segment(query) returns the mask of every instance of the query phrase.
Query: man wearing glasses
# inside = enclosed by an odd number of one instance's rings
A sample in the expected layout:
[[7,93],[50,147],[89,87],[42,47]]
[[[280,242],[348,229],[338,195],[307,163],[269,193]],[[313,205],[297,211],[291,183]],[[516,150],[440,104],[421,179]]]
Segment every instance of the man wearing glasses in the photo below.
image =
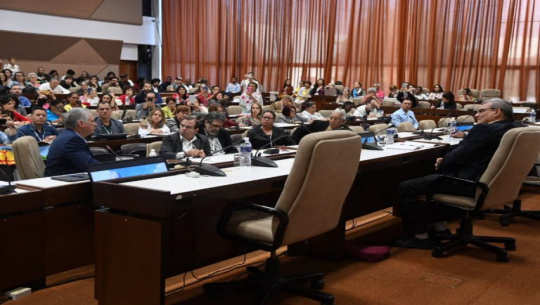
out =
[[212,154],[217,151],[221,152],[214,154],[218,155],[236,153],[237,149],[234,147],[228,147],[225,151],[221,151],[224,148],[232,145],[232,141],[230,135],[228,131],[222,128],[225,120],[225,116],[219,112],[210,112],[206,117],[204,121],[204,128],[199,129],[198,133],[204,135],[208,138],[209,143]]
[[180,125],[179,133],[172,134],[164,137],[162,143],[160,155],[168,159],[182,159],[188,157],[196,157],[201,158],[211,154],[210,144],[207,137],[201,134],[198,134],[199,129],[197,126],[197,122],[196,118],[192,116],[188,116],[183,119]]
[[103,134],[118,134],[125,133],[124,128],[122,121],[113,119],[111,117],[112,113],[112,109],[110,103],[106,101],[101,101],[98,105],[97,112],[98,115],[95,119],[96,127],[94,131],[94,136],[98,137]]
[[[398,192],[405,236],[395,241],[394,246],[409,248],[432,249],[437,241],[437,236],[452,234],[445,223],[455,212],[453,208],[438,206],[430,206],[425,202],[417,202],[417,197],[424,195],[431,189],[433,183],[441,174],[474,181],[478,181],[486,169],[499,145],[502,137],[509,129],[524,126],[513,121],[513,115],[512,106],[503,99],[493,99],[483,103],[475,116],[477,123],[462,140],[457,147],[442,158],[438,158],[435,163],[435,169],[439,173],[405,181],[399,185]],[[456,195],[469,195],[474,189],[469,190],[459,189],[451,185],[444,185],[437,188],[438,192]],[[428,235],[429,224],[432,229]]]
[[73,108],[66,116],[64,122],[65,130],[61,132],[59,136],[52,142],[47,158],[45,176],[51,176],[78,173],[87,171],[87,164],[100,163],[93,156],[86,142],[85,138],[94,133],[95,123],[91,111],[84,108]]

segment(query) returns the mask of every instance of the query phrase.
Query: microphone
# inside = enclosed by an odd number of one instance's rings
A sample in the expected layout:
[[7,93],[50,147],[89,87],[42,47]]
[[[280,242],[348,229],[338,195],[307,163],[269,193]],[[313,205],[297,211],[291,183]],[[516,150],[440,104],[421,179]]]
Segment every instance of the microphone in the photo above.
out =
[[[432,131],[428,134],[423,134],[423,138],[429,140],[435,139],[442,140],[442,138],[441,138],[437,135],[433,135],[433,132],[436,127],[434,127],[430,130]],[[423,130],[422,131],[423,133]]]
[[255,152],[255,156],[251,158],[251,165],[253,166],[266,167],[278,167],[276,163],[268,158],[264,157],[261,156],[262,152],[260,152],[260,150],[270,146],[273,146],[273,143],[278,141],[279,140],[288,136],[290,136],[286,133],[285,133],[273,140],[270,137],[270,142],[262,146]]
[[107,151],[115,156],[115,158],[117,158],[122,161],[126,161],[121,157],[113,150],[112,149],[109,145],[105,145],[105,147]]
[[219,150],[213,152],[207,156],[203,157],[199,163],[199,166],[194,168],[194,171],[202,175],[215,176],[224,177],[227,175],[223,171],[215,166],[208,164],[203,164],[204,159],[207,157],[214,155],[214,154],[219,152],[224,151],[236,145],[244,143],[244,139],[242,139],[234,143]]
[[15,192],[16,186],[11,184],[11,177],[5,173],[3,169],[0,168],[0,172],[4,178],[6,178],[7,183],[8,181],[8,185],[4,186],[0,186],[0,195],[4,195],[8,194],[13,193]]

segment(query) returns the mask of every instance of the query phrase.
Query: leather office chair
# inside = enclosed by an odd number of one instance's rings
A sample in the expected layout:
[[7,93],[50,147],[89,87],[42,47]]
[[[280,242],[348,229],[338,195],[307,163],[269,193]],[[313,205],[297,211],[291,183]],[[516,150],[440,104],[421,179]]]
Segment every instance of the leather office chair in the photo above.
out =
[[[522,217],[536,220],[540,220],[540,210],[535,211],[533,210],[522,210],[521,199],[518,197],[512,204],[512,206],[506,205],[505,204],[504,209],[491,209],[483,211],[483,213],[503,214],[499,219],[500,224],[503,226],[509,225],[511,219],[515,217]],[[535,169],[535,175],[530,175],[526,177],[521,188],[526,190],[536,188],[540,187],[540,155],[539,155],[534,165]]]
[[457,110],[462,109],[463,109],[463,105],[460,103],[456,103],[456,108]]
[[155,141],[157,142],[152,142],[147,144],[146,149],[146,156],[148,157],[152,149],[155,149],[156,153],[159,155],[161,149],[162,141]]
[[19,176],[23,180],[44,177],[45,169],[45,164],[40,154],[38,144],[35,138],[28,136],[23,136],[14,141],[12,146],[15,162]]
[[369,131],[374,133],[376,134],[383,130],[383,129],[388,128],[388,125],[383,123],[379,124],[376,124],[372,125],[369,127]]
[[[438,183],[446,184],[450,183],[463,188],[472,187],[476,189],[473,196],[460,196],[434,193],[427,196],[430,202],[459,208],[461,215],[461,223],[456,235],[452,236],[447,242],[440,246],[436,246],[432,253],[433,257],[442,257],[445,252],[459,245],[472,244],[488,251],[495,253],[498,261],[508,261],[506,250],[515,250],[515,239],[506,237],[473,236],[473,228],[471,214],[487,208],[499,207],[514,201],[517,197],[522,183],[540,153],[540,128],[524,127],[509,130],[503,137],[498,148],[479,182],[472,181],[451,177],[441,176]],[[500,248],[489,243],[504,243],[505,248]]]
[[451,118],[445,118],[447,117],[439,119],[438,123],[438,127],[448,127],[450,122],[453,119]]
[[129,144],[125,144],[120,147],[122,155],[131,155],[135,157],[146,157],[147,145],[146,143],[127,143]]
[[325,118],[329,118],[334,110],[319,110],[318,113],[320,114]]
[[425,109],[430,109],[432,104],[430,102],[426,101],[419,101],[418,103],[418,107],[416,108]]
[[242,134],[231,134],[231,142],[234,143],[235,143],[243,139]]
[[479,104],[468,104],[464,106],[463,107],[464,110],[478,111],[479,108],[480,110],[481,105]]
[[486,101],[495,98],[500,98],[502,97],[501,92],[501,90],[495,89],[482,89],[480,93],[480,99],[484,101]]
[[365,131],[363,127],[361,126],[349,126],[349,127],[354,133],[358,133],[363,132]]
[[393,107],[395,106],[395,102],[398,100],[394,98],[391,99],[387,99],[383,100],[382,105],[384,107]]
[[401,123],[397,125],[398,132],[412,132],[416,131],[416,130],[411,122],[403,122],[405,123]]
[[227,107],[227,113],[230,115],[237,115],[242,113],[242,107],[237,105],[232,105]]
[[[231,204],[225,210],[218,224],[218,232],[226,238],[256,246],[260,249],[271,252],[271,257],[267,259],[264,272],[254,267],[248,267],[247,271],[253,282],[213,283],[204,286],[205,291],[211,295],[219,290],[228,290],[232,288],[261,288],[259,303],[263,304],[274,289],[278,288],[328,304],[333,304],[334,296],[296,285],[298,280],[311,282],[313,288],[322,288],[323,273],[306,276],[299,276],[288,279],[280,278],[279,263],[275,251],[280,247],[303,241],[334,229],[339,223],[342,206],[356,176],[357,167],[349,164],[356,164],[360,158],[361,144],[360,137],[349,131],[329,131],[309,134],[303,138],[299,146],[294,163],[277,204],[274,208],[252,204]],[[325,187],[321,189],[320,184],[324,183]],[[332,179],[339,176],[341,179]]]
[[116,161],[116,156],[112,154],[106,149],[102,147],[89,147],[89,148],[93,155],[95,159],[101,162],[111,162]]
[[122,110],[117,110],[119,111],[113,111],[111,114],[111,118],[116,120],[120,120],[123,112]]
[[473,115],[471,114],[467,114],[469,115],[462,115],[458,117],[457,116],[456,122],[459,123],[475,123],[475,119]]
[[419,129],[424,130],[430,130],[436,127],[438,127],[437,126],[434,120],[422,120],[420,121],[419,122]]

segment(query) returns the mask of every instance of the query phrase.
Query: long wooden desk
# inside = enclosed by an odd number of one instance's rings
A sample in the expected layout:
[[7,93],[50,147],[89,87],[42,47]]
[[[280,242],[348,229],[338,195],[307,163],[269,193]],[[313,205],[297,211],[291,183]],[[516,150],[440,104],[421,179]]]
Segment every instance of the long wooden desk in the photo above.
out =
[[[249,247],[237,247],[217,234],[215,227],[224,207],[233,200],[242,199],[274,205],[279,196],[292,165],[293,159],[278,160],[279,168],[225,168],[228,177],[204,177],[197,179],[171,173],[158,177],[144,180],[128,179],[111,182],[99,182],[94,185],[94,205],[107,208],[95,212],[96,230],[96,267],[95,296],[100,305],[125,303],[134,304],[164,304],[164,281],[168,277],[251,251]],[[433,160],[442,154],[446,147],[439,147],[415,151],[362,151],[358,174],[342,211],[342,220],[349,219],[391,206],[397,202],[397,184],[401,181],[433,172]],[[344,225],[337,229],[338,239],[344,236]]]

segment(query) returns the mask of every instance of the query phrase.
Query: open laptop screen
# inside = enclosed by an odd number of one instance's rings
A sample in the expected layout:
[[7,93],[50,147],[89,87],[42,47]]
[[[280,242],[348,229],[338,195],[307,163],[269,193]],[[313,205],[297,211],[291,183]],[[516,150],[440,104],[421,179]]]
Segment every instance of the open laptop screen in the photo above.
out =
[[88,166],[88,173],[91,181],[94,182],[117,179],[130,177],[146,175],[150,174],[163,173],[168,171],[167,165],[165,161],[162,157],[154,157],[152,158],[145,158],[121,161],[90,164]]
[[457,128],[458,131],[467,131],[474,127],[474,125],[472,124],[468,125],[458,125]]

